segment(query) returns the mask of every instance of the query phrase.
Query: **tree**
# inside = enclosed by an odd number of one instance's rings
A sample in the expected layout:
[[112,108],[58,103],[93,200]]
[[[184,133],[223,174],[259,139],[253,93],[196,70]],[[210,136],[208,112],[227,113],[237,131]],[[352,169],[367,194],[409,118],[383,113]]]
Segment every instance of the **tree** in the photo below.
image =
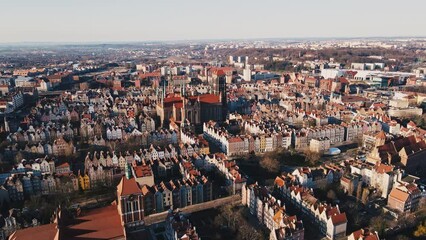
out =
[[363,188],[362,186],[362,182],[359,182],[357,188],[356,197],[358,201],[360,201],[362,197]]
[[321,157],[319,153],[313,151],[307,150],[306,149],[305,154],[306,160],[312,165],[316,165],[320,158]]
[[363,204],[366,204],[367,203],[370,192],[368,188],[364,188],[362,194],[361,200]]
[[387,221],[382,217],[380,216],[376,216],[378,217],[373,217],[370,221],[370,225],[373,229],[377,231],[380,236],[383,236],[385,232],[385,230],[388,226],[389,225]]
[[262,235],[257,230],[250,226],[246,224],[242,224],[238,229],[239,233],[239,239],[244,240],[258,240],[262,239]]
[[424,222],[418,226],[416,231],[412,234],[416,237],[426,237],[426,222]]
[[327,193],[327,198],[331,200],[335,200],[336,198],[336,194],[334,190],[332,189],[330,189]]
[[269,157],[270,156],[266,156],[262,158],[260,162],[261,167],[265,169],[270,172],[275,173],[279,171],[280,169],[280,165],[279,161],[275,158]]
[[232,211],[233,205],[224,205],[221,209],[221,210],[220,214],[216,217],[215,221],[217,225],[224,225],[221,223],[225,223],[223,224],[230,229],[235,230],[236,226],[237,226],[236,221],[237,223],[237,217],[236,219],[237,214],[235,214],[233,210]]
[[348,194],[349,196],[353,196],[354,190],[354,183],[352,180],[349,184],[348,189]]

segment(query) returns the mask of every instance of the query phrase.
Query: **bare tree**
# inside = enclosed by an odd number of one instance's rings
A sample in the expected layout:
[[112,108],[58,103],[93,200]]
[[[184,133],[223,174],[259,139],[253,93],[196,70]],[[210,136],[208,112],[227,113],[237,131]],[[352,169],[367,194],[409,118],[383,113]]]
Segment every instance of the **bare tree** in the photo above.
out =
[[366,204],[368,200],[370,192],[368,188],[364,188],[362,194],[361,200],[363,204]]
[[331,200],[335,200],[337,198],[336,195],[335,191],[332,189],[330,189],[327,193],[327,198]]
[[360,201],[362,197],[363,189],[362,182],[359,182],[357,187],[356,196],[357,200]]
[[258,240],[262,239],[262,234],[258,232],[255,228],[252,227],[247,224],[243,224],[238,228],[239,234],[239,239],[244,240]]
[[319,153],[312,151],[308,150],[307,149],[304,153],[307,161],[312,165],[316,165],[317,163],[320,159],[321,155]]
[[269,171],[269,172],[273,172],[275,173],[279,171],[280,169],[280,165],[279,161],[275,158],[269,157],[270,156],[266,156],[262,158],[260,162],[261,167]]

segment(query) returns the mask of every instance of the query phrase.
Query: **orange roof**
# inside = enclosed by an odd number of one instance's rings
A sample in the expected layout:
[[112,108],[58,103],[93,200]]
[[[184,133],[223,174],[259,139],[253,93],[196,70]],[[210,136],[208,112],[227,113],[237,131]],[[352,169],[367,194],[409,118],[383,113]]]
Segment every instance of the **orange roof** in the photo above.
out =
[[120,196],[124,196],[134,194],[138,194],[142,193],[141,190],[138,185],[134,178],[128,179],[127,178],[123,176],[118,186],[117,187],[118,195]]
[[284,180],[282,178],[278,177],[277,176],[274,182],[274,183],[280,187],[284,186]]
[[391,166],[383,164],[380,164],[376,166],[376,172],[379,173],[387,173],[393,171],[393,166]]
[[392,190],[389,195],[389,198],[393,198],[397,199],[397,200],[402,202],[406,202],[409,197],[409,195],[408,193],[401,190],[397,188],[396,188],[392,189]]
[[55,222],[51,224],[42,225],[40,226],[27,228],[18,230],[12,234],[9,238],[11,240],[24,240],[45,239],[54,239],[57,232],[56,226]]
[[380,131],[376,136],[376,138],[381,139],[386,139],[386,135],[385,135],[384,131]]

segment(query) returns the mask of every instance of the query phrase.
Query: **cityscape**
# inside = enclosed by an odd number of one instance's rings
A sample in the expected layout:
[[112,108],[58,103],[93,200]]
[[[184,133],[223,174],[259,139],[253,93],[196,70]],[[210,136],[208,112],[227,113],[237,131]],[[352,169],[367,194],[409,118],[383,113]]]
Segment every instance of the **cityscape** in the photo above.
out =
[[[191,0],[183,4],[146,2],[136,3],[145,10],[134,16],[130,2],[106,1],[97,11],[111,11],[111,18],[102,23],[95,17],[106,13],[90,13],[76,2],[52,4],[51,0],[42,0],[39,6],[4,3],[5,13],[0,19],[4,23],[16,13],[6,10],[22,9],[22,19],[0,28],[0,64],[0,240],[87,240],[91,239],[132,240],[326,240],[388,240],[426,239],[426,31],[417,27],[422,17],[406,15],[399,26],[392,18],[381,30],[352,19],[347,24],[349,31],[340,22],[322,35],[306,25],[315,18],[294,21],[290,27],[284,24],[296,13],[289,13],[286,20],[260,6],[256,9],[250,0],[238,12],[231,12],[237,3],[229,3],[226,10]],[[44,24],[37,30],[28,30],[25,26],[32,16],[36,12],[62,9],[63,19],[52,11],[52,18],[34,19],[35,24]],[[405,10],[408,4],[402,3],[389,8],[389,14],[371,3],[378,16],[392,14],[397,6]],[[323,8],[341,10],[355,4],[350,1],[336,6],[325,3]],[[243,10],[252,15],[251,26],[241,23]],[[152,13],[157,7],[163,10],[155,20]],[[276,3],[291,10],[295,3]],[[139,17],[145,21],[133,25],[130,21]],[[224,11],[217,19],[210,19],[220,9]],[[338,10],[326,18],[341,16]],[[75,13],[75,26],[68,18]],[[353,26],[364,25],[363,32]]]

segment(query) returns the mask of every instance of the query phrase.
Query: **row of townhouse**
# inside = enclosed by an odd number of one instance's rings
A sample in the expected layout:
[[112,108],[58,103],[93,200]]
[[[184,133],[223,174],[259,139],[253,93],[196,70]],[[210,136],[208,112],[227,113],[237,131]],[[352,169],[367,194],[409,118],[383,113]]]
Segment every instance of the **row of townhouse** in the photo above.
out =
[[200,148],[200,154],[208,154],[210,153],[209,146],[209,142],[204,139],[203,135],[198,135],[198,136],[193,133],[192,132],[182,128],[180,131],[180,141],[182,144],[193,145],[198,145]]
[[396,184],[400,181],[404,171],[394,166],[380,163],[374,165],[370,163],[366,162],[355,161],[355,162],[349,162],[350,174],[357,174],[362,182],[368,186],[374,187],[381,193],[381,197],[387,198],[390,192]]
[[319,126],[321,127],[308,128],[306,137],[308,142],[312,139],[324,138],[328,138],[330,140],[330,144],[333,144],[342,142],[346,139],[344,138],[345,134],[345,130],[344,127],[340,125],[330,124],[329,125]]
[[10,93],[6,96],[1,97],[0,100],[0,112],[7,113],[11,113],[20,107],[24,105],[24,96],[22,92],[12,92],[14,93]]
[[331,165],[326,165],[318,168],[313,169],[308,167],[303,167],[297,168],[291,173],[287,174],[288,177],[291,177],[296,179],[298,183],[304,187],[311,188],[321,188],[325,187],[330,184],[338,181],[343,174],[343,170],[339,166]]
[[231,186],[231,193],[234,194],[240,193],[243,187],[247,180],[240,172],[235,160],[228,160],[226,155],[222,153],[212,154],[204,155],[197,157],[194,162],[198,169],[203,169],[209,172],[216,170],[225,176],[227,182],[227,186]]
[[134,226],[143,224],[145,217],[155,213],[159,213],[171,209],[182,208],[191,205],[206,202],[212,200],[212,184],[205,176],[192,176],[187,179],[173,180],[166,182],[161,182],[160,184],[151,186],[145,185],[141,186],[132,176],[127,175],[122,177],[121,181],[117,187],[118,202],[117,206],[122,223],[125,226]]
[[8,141],[11,143],[27,143],[33,145],[40,143],[48,142],[52,142],[56,139],[60,137],[64,137],[68,139],[72,139],[76,132],[72,129],[70,125],[57,128],[54,126],[49,126],[44,127],[44,126],[34,128],[31,124],[26,131],[18,128],[17,132],[8,134]]
[[[338,144],[344,141],[352,142],[358,139],[363,139],[363,134],[368,131],[379,129],[381,129],[381,125],[378,123],[369,123],[362,122],[358,123],[351,123],[349,124],[343,123],[340,125],[330,124],[319,127],[309,128],[303,129],[296,131],[293,135],[293,140],[295,149],[302,149],[307,148],[310,144],[312,140],[325,139],[329,140],[330,145]],[[312,142],[317,144],[317,141]]]
[[221,151],[225,153],[230,156],[237,155],[246,154],[251,152],[260,153],[273,151],[279,148],[289,148],[291,144],[291,133],[285,132],[262,134],[253,136],[249,135],[235,136],[230,136],[225,129],[222,129],[209,125],[209,123],[204,123],[203,129],[205,139],[220,147]]
[[294,206],[295,208],[300,210],[303,215],[307,217],[310,221],[318,227],[321,233],[325,235],[329,239],[337,239],[346,236],[347,219],[345,213],[340,212],[338,205],[334,206],[320,202],[313,194],[313,191],[309,188],[304,187],[296,182],[294,178],[295,177],[287,176],[276,177],[274,184],[274,190],[280,197],[284,201]]
[[[254,121],[243,122],[243,127],[250,133],[255,135],[251,135],[231,136],[225,129],[217,127],[216,123],[212,122],[204,123],[203,128],[205,138],[221,148],[220,149],[228,155],[239,155],[254,152],[258,153],[274,151],[278,148],[282,148],[286,149],[293,145],[297,149],[304,149],[308,147],[313,143],[318,143],[318,147],[313,146],[314,150],[321,152],[326,151],[332,145],[340,143],[344,141],[351,141],[355,140],[355,136],[359,136],[368,129],[375,129],[375,126],[364,123],[360,129],[357,124],[341,125],[330,124],[318,127],[308,128],[304,128],[297,131],[291,130],[282,126],[272,126],[268,124],[260,124]],[[318,141],[318,139],[325,139],[328,141]]]
[[4,179],[4,185],[9,194],[9,198],[13,201],[22,201],[36,195],[48,195],[55,194],[59,192],[64,192],[69,193],[80,190],[88,190],[96,187],[100,185],[111,186],[113,178],[112,169],[99,167],[97,168],[91,168],[83,175],[74,175],[70,170],[70,165],[66,163],[56,167],[56,171],[52,174],[47,171],[42,171],[29,168],[19,169],[10,173],[2,174],[2,178]]
[[138,150],[132,153],[128,152],[124,153],[118,152],[99,152],[88,153],[84,162],[85,169],[92,167],[96,168],[100,166],[118,168],[124,170],[128,164],[146,165],[152,165],[155,175],[161,177],[168,177],[175,176],[179,170],[178,163],[184,159],[196,159],[202,156],[202,150],[196,145],[182,144],[176,148],[172,145],[164,147],[154,147],[152,144],[150,148]]
[[370,123],[366,122],[352,122],[350,123],[342,123],[342,125],[345,129],[345,141],[355,141],[358,139],[362,139],[363,135],[366,132],[375,131],[379,131],[383,128],[379,122]]
[[24,152],[40,154],[44,155],[63,156],[69,156],[73,155],[76,151],[76,149],[72,140],[70,140],[66,141],[63,137],[59,137],[50,144],[51,143],[45,143],[43,146],[40,142],[38,145],[33,145],[27,144],[22,148],[19,147],[17,143],[10,145],[8,150],[9,150],[15,153],[18,152]]
[[244,185],[242,191],[242,204],[248,207],[251,214],[255,216],[259,222],[267,227],[270,231],[270,240],[304,240],[304,229],[303,222],[295,216],[289,216],[286,212],[284,204],[272,197],[265,187],[261,187],[256,184],[248,185]]

